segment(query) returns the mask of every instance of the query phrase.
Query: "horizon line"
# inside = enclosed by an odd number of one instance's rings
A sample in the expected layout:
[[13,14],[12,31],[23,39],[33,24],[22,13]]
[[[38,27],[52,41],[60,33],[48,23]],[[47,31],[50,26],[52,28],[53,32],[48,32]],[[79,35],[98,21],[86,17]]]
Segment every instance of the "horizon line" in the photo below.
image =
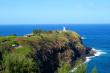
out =
[[21,23],[19,24],[17,23],[13,24],[0,24],[1,25],[110,25],[110,23],[79,23],[81,24],[75,23],[56,23],[58,24],[52,23],[48,23],[44,24],[40,23],[39,24],[35,23],[31,24],[32,23],[28,24],[24,23],[25,24]]

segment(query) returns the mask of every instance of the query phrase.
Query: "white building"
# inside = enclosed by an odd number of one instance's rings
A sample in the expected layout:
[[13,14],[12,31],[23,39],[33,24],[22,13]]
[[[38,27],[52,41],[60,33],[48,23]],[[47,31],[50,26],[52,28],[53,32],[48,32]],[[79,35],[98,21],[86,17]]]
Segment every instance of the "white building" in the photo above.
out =
[[63,26],[63,31],[66,32],[66,28],[64,27]]

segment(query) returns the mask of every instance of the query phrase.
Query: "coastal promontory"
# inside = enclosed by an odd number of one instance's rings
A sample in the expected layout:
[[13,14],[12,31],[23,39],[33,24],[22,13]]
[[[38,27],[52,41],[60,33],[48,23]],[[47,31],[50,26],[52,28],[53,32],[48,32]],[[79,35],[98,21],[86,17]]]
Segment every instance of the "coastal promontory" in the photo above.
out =
[[[79,60],[85,61],[87,55],[88,56],[93,54],[90,54],[90,49],[89,49],[83,45],[83,42],[80,35],[73,31],[59,31],[61,30],[53,31],[49,31],[37,30],[33,30],[32,34],[28,34],[24,36],[18,36],[14,35],[8,36],[0,36],[0,72],[5,73],[64,73],[62,72],[68,73],[68,71],[72,69],[77,64],[75,63]],[[64,70],[66,71],[63,71]]]

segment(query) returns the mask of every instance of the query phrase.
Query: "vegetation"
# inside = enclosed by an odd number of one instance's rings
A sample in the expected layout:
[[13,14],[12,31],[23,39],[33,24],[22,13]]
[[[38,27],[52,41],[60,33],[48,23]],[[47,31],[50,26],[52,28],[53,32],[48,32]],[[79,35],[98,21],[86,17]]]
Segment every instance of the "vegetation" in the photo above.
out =
[[[83,59],[81,60],[84,61],[86,56],[86,50],[82,43],[82,41],[80,37],[77,33],[70,31],[65,32],[63,31],[50,31],[34,30],[32,35],[28,35],[25,37],[19,37],[15,35],[7,36],[1,36],[0,39],[0,73],[66,73],[70,72],[70,71],[74,66],[75,68],[76,63],[79,59]],[[82,66],[78,68],[78,72],[77,69],[75,73],[83,73],[86,71],[86,67],[84,65],[82,68]],[[93,70],[94,73],[97,71],[95,70]]]
[[39,73],[39,70],[36,64],[33,60],[34,59],[26,57],[23,55],[13,53],[9,54],[8,54],[3,57],[2,65],[3,69],[2,72],[5,73]]
[[92,73],[97,73],[97,70],[95,66],[92,71]]
[[69,72],[71,68],[71,67],[68,63],[64,62],[61,62],[59,67],[56,73],[69,73]]
[[[72,70],[71,67],[68,63],[64,62],[60,63],[60,66],[56,72],[57,73],[87,73],[87,64],[83,64],[83,61],[82,60],[78,60],[75,64],[74,68]],[[95,66],[91,72],[92,73],[97,73],[96,67]]]

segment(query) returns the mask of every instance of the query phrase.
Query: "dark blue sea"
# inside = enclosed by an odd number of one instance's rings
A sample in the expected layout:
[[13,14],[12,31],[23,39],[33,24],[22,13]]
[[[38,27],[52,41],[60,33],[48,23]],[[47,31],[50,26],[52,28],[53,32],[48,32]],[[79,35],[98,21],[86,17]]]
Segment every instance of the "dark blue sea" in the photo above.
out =
[[88,64],[88,73],[90,73],[90,70],[95,66],[97,69],[98,73],[110,73],[110,25],[99,25],[101,24],[97,25],[99,24],[95,25],[90,24],[86,25],[88,24],[84,25],[71,25],[67,24],[67,25],[60,24],[54,25],[56,24],[52,25],[36,25],[32,24],[34,25],[0,25],[0,36],[5,36],[15,34],[19,36],[22,36],[26,34],[31,33],[33,29],[37,29],[50,30],[62,30],[64,25],[68,31],[69,30],[75,31],[85,38],[83,41],[85,43],[83,44],[89,47],[92,47],[98,50],[102,50],[100,51],[104,53],[99,56],[95,56],[97,57],[91,59],[91,60]]

